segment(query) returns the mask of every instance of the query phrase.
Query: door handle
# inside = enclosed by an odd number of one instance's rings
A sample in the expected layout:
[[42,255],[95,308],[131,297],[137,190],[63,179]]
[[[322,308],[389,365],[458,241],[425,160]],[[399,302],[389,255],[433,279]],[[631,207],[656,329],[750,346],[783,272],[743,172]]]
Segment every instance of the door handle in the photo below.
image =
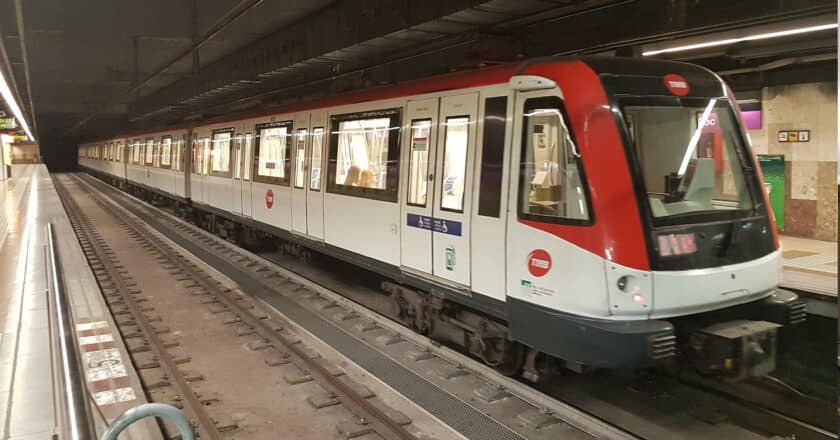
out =
[[431,181],[435,178],[434,177],[433,173],[430,173],[428,176],[428,180]]

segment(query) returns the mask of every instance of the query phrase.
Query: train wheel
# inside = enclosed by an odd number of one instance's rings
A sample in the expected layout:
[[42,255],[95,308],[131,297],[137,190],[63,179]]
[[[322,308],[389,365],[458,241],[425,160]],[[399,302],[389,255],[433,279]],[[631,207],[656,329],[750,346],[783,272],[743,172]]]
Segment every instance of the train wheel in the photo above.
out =
[[506,376],[515,376],[520,372],[524,364],[525,356],[525,347],[517,342],[502,338],[484,339],[485,349],[481,356],[484,362]]

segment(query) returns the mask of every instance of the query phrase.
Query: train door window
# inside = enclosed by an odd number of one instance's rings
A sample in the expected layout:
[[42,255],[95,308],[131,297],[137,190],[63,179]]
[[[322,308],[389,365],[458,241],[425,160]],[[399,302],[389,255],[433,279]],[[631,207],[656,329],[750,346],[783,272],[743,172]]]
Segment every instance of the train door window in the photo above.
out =
[[332,125],[329,158],[330,166],[327,185],[330,192],[396,202],[398,185],[400,109],[391,109],[378,111],[332,116],[331,121]]
[[255,180],[260,182],[280,184],[285,186],[289,186],[290,158],[291,149],[290,140],[292,125],[291,121],[259,124],[256,128],[257,136],[255,146],[255,153],[257,157],[257,169]]
[[310,163],[310,190],[316,191],[320,191],[322,159],[322,155],[324,138],[324,127],[317,127],[313,129],[312,136],[311,154]]
[[542,97],[529,99],[525,103],[523,118],[523,130],[518,212],[520,217],[531,220],[556,223],[588,224],[590,220],[589,207],[580,157],[573,134],[569,127],[562,102],[559,97]]
[[441,209],[456,212],[463,212],[464,189],[466,172],[466,166],[469,126],[469,117],[465,116],[446,117],[445,127],[443,171],[443,179],[441,187]]
[[159,142],[152,141],[153,155],[153,166],[156,167],[160,167],[160,162],[161,158],[160,149],[161,146]]
[[145,155],[144,162],[145,160],[145,165],[150,166],[154,164],[154,140],[150,138],[146,140],[145,149]]
[[230,177],[230,157],[233,133],[233,128],[214,130],[212,134],[212,142],[210,156],[211,168],[211,172],[214,176],[225,177]]
[[304,188],[306,176],[305,175],[305,158],[306,150],[305,152],[307,133],[307,129],[298,129],[296,136],[295,156],[294,185],[295,188]]
[[202,144],[197,135],[193,135],[192,144],[192,173],[196,174],[200,174],[201,170],[201,152]]
[[200,153],[201,165],[200,173],[205,175],[209,174],[210,163],[211,139],[209,138],[203,138],[200,143],[201,149]]
[[239,134],[235,136],[234,151],[233,177],[233,179],[241,179],[242,175],[242,162],[243,136]]
[[253,164],[253,156],[251,155],[251,151],[253,143],[253,135],[250,133],[246,133],[244,139],[244,155],[245,165],[243,171],[243,176],[245,180],[250,180],[251,176],[251,172]]
[[162,168],[171,168],[172,150],[172,136],[165,136],[161,139],[160,154],[160,164]]
[[479,194],[478,215],[498,218],[500,214],[501,193],[506,130],[507,96],[489,97],[485,101],[483,128],[481,163]]
[[173,150],[174,148],[173,155],[173,164],[176,170],[180,172],[183,168],[182,159],[182,151],[184,142],[183,139],[178,139],[180,140],[174,141]]
[[414,206],[425,207],[427,199],[427,187],[429,180],[429,154],[431,123],[431,119],[418,119],[411,122],[411,130],[409,162],[408,189],[407,204]]

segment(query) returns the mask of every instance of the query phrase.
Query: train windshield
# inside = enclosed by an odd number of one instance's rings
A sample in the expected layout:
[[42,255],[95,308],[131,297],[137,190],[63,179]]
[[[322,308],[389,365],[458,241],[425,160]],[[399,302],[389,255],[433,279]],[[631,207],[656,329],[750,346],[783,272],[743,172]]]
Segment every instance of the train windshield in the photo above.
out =
[[642,172],[642,180],[648,199],[654,226],[661,226],[726,220],[752,215],[756,207],[745,177],[746,151],[743,145],[735,117],[727,101],[722,99],[672,98],[628,98],[622,101],[624,115],[631,141]]

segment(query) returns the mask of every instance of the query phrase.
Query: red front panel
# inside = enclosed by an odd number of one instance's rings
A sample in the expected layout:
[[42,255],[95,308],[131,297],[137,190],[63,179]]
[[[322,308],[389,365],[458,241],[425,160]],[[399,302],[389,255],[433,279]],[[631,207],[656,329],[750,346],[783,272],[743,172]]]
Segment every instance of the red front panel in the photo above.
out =
[[650,270],[644,234],[625,150],[607,97],[596,73],[583,62],[573,61],[537,65],[527,68],[523,74],[544,76],[555,81],[561,90],[583,163],[594,216],[594,224],[590,226],[559,225],[520,220],[524,224],[550,233],[617,264],[641,270]]

